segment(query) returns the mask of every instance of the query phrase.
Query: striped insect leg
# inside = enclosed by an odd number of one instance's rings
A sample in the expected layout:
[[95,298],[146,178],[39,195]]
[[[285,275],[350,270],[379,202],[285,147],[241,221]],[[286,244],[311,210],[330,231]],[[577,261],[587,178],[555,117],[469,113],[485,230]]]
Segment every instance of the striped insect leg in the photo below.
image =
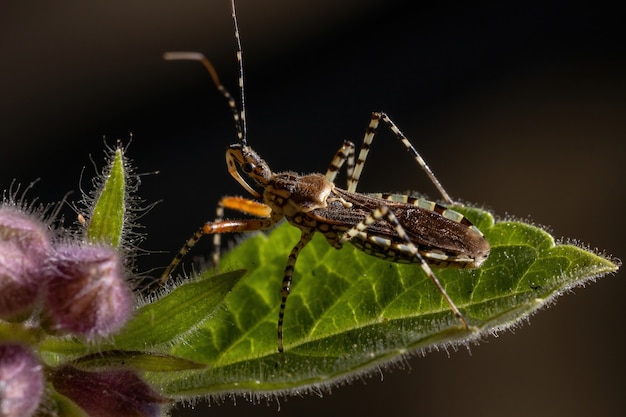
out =
[[270,219],[245,219],[243,220],[228,220],[216,222],[208,222],[201,227],[189,238],[163,273],[160,280],[160,286],[164,285],[171,273],[189,251],[204,235],[211,234],[233,233],[263,230],[267,229],[275,223]]
[[348,180],[348,192],[356,192],[357,186],[375,134],[381,120],[385,123],[416,161],[420,166],[440,193],[447,204],[450,205],[454,202],[441,184],[425,161],[416,149],[391,119],[384,112],[373,112],[368,126],[366,130],[361,148],[352,173]]
[[326,172],[325,176],[330,182],[334,183],[338,172],[342,166],[346,163],[346,174],[349,182],[353,176],[355,161],[355,146],[352,142],[345,140],[341,148],[336,153],[331,162]]
[[281,353],[284,351],[283,340],[283,324],[287,299],[290,293],[291,284],[297,258],[300,252],[310,241],[314,235],[314,231],[307,231],[303,230],[299,241],[292,249],[287,262],[284,272],[281,289],[281,301],[278,318],[277,333],[278,338],[277,340],[278,352]]

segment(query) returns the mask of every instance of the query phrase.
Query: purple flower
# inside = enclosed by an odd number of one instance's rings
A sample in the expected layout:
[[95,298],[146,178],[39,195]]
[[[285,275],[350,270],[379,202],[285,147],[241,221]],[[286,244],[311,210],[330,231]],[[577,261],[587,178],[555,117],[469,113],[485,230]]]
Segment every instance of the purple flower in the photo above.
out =
[[63,395],[69,398],[86,411],[90,417],[151,417],[160,415],[160,403],[170,402],[158,394],[133,372],[128,370],[113,370],[88,372],[69,366],[64,366],[52,372],[51,381],[57,391]]
[[51,246],[48,233],[44,224],[30,215],[26,214],[11,206],[1,204],[0,209],[0,319],[7,319],[23,318],[31,313],[37,302],[39,293],[44,286],[45,275],[43,273],[43,265],[51,250]]
[[30,417],[36,410],[41,400],[43,389],[43,381],[42,366],[30,351],[25,347],[16,343],[0,344],[0,417]]
[[110,247],[91,245],[68,245],[57,247],[55,254],[48,260],[48,282],[46,296],[46,313],[55,330],[63,333],[67,332],[82,335],[90,340],[96,337],[105,337],[120,329],[130,317],[133,305],[133,295],[125,281],[119,253]]

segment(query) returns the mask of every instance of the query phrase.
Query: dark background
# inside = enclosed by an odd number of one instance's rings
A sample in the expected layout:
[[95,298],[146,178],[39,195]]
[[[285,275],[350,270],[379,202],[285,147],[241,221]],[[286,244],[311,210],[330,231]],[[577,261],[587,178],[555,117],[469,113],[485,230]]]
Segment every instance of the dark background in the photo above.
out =
[[[424,5],[409,1],[334,1],[240,0],[238,10],[244,47],[250,144],[277,170],[324,171],[343,138],[360,142],[372,110],[385,110],[415,144],[452,196],[487,206],[500,216],[511,214],[549,227],[556,237],[568,237],[624,258],[624,140],[626,133],[626,69],[623,14],[598,2],[499,3],[495,6],[472,7],[452,2]],[[56,202],[72,189],[77,199],[82,167],[86,178],[95,173],[89,155],[101,166],[103,144],[134,136],[128,152],[140,173],[159,172],[141,177],[140,195],[149,202],[164,200],[140,220],[150,233],[142,248],[170,252],[139,261],[142,269],[166,264],[185,239],[204,221],[213,217],[215,203],[221,195],[245,193],[224,169],[224,149],[236,139],[229,111],[202,68],[195,63],[163,62],[160,55],[166,50],[201,50],[214,62],[224,83],[236,92],[235,50],[228,1],[63,1],[2,2],[0,11],[0,188],[8,188],[13,178],[24,184],[41,177],[32,194],[44,202]],[[623,296],[626,289],[621,272],[569,294],[519,328],[467,350],[434,352],[410,360],[403,369],[384,370],[382,383],[379,376],[332,389],[332,395],[280,398],[280,416],[344,415],[348,412],[364,415],[431,416],[463,415],[490,416],[616,415],[624,412]],[[377,137],[360,186],[363,191],[419,190],[436,197],[434,189],[391,135]],[[277,400],[254,405],[240,397],[202,412],[204,404],[197,405],[196,415],[277,415]],[[207,241],[195,253],[208,253]],[[67,208],[65,218],[76,216]]]

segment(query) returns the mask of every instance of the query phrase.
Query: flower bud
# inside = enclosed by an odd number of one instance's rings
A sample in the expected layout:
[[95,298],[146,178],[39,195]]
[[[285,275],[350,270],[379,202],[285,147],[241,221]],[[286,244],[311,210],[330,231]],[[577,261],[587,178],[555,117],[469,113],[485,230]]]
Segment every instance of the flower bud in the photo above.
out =
[[126,370],[113,370],[88,372],[69,366],[64,366],[54,371],[51,377],[54,388],[63,395],[69,398],[86,411],[90,417],[155,417],[160,415],[160,403],[169,402],[157,393],[132,371]]
[[85,336],[89,340],[98,337],[106,337],[123,326],[131,315],[133,300],[133,295],[124,279],[119,253],[110,247],[66,244],[57,248],[54,256],[50,258],[48,265],[48,282],[46,296],[46,313],[54,329],[63,333],[67,332]]
[[11,206],[5,205],[0,205],[0,319],[13,319],[30,314],[37,302],[39,293],[43,287],[45,276],[43,272],[44,263],[51,250],[51,245],[46,227],[41,222]]
[[42,367],[38,361],[28,349],[20,344],[8,343],[0,345],[0,417],[29,417],[33,415],[41,400],[43,389],[43,378]]

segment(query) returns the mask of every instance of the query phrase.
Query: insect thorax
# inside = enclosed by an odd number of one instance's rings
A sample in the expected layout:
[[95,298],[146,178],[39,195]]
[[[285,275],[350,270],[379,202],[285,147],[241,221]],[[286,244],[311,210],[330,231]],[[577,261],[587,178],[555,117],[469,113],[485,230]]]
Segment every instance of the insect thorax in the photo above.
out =
[[265,203],[270,206],[273,212],[282,214],[288,218],[295,216],[300,213],[306,213],[316,209],[327,207],[327,199],[335,186],[325,176],[318,174],[299,175],[293,171],[275,174],[272,178],[269,185],[265,188],[263,196]]

